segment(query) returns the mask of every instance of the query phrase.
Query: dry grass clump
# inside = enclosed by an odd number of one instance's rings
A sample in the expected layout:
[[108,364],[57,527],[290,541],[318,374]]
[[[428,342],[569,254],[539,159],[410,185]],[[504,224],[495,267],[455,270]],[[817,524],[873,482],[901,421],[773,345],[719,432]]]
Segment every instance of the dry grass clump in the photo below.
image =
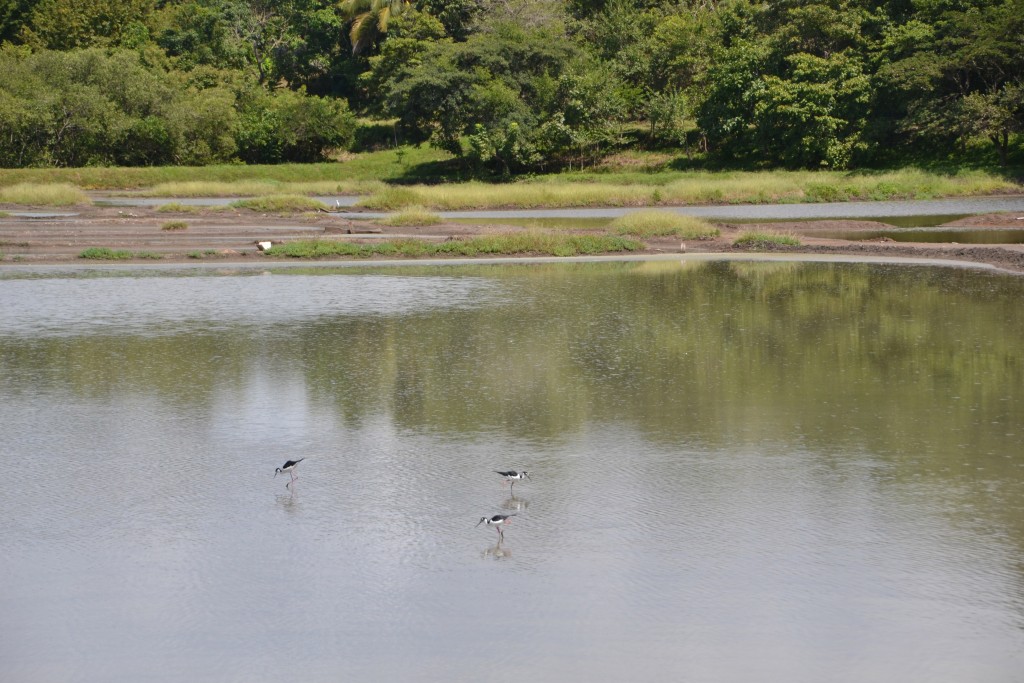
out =
[[0,203],[34,206],[52,206],[88,205],[93,202],[84,191],[73,185],[66,183],[37,184],[33,183],[18,183],[0,189]]
[[422,206],[415,205],[409,206],[399,212],[388,215],[376,221],[381,224],[394,227],[430,226],[439,224],[443,222],[442,217],[438,214],[430,211]]

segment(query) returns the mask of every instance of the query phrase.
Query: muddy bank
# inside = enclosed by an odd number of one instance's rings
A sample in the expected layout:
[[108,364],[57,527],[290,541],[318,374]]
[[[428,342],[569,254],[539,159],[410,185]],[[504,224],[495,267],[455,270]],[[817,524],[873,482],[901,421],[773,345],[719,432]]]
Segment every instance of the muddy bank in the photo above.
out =
[[[93,246],[132,252],[134,258],[117,262],[193,262],[197,260],[248,261],[273,259],[260,251],[257,243],[317,239],[377,240],[392,237],[414,237],[432,241],[520,230],[514,226],[449,223],[427,227],[388,227],[365,221],[355,221],[325,212],[282,217],[235,209],[200,209],[193,212],[165,213],[144,207],[89,207],[55,210],[42,208],[0,207],[9,213],[0,218],[0,265],[78,263],[98,263],[80,258],[81,252]],[[677,238],[647,239],[645,252],[740,253],[750,250],[731,245],[738,235],[751,229],[796,234],[802,242],[801,246],[771,248],[775,253],[827,253],[871,257],[937,258],[987,264],[1024,275],[1024,245],[981,245],[828,239],[820,235],[828,233],[856,234],[890,230],[892,226],[871,220],[831,220],[731,224],[718,222],[722,235],[712,240],[680,242]],[[949,223],[944,227],[982,229],[1024,229],[1024,217],[1016,214],[997,213],[966,217]]]

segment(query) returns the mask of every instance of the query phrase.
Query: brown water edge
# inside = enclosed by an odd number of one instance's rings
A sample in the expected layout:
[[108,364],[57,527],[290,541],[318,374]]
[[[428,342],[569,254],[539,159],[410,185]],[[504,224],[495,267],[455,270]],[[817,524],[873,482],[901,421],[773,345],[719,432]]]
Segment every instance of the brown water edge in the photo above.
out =
[[[289,216],[262,214],[246,210],[204,208],[188,213],[162,213],[147,207],[112,207],[88,206],[60,211],[75,215],[34,218],[15,215],[0,217],[0,265],[90,263],[78,256],[85,248],[98,247],[129,251],[137,256],[118,263],[155,263],[189,262],[204,260],[223,262],[282,261],[262,254],[257,245],[261,240],[275,243],[323,238],[362,241],[401,237],[441,240],[526,230],[515,225],[448,223],[425,227],[392,227],[344,218],[326,212]],[[801,246],[776,246],[766,250],[776,254],[837,254],[863,258],[883,257],[937,259],[987,264],[1006,271],[1024,274],[1024,245],[973,245],[942,243],[840,240],[816,236],[828,232],[859,233],[892,229],[888,224],[869,220],[826,219],[783,222],[775,221],[734,223],[716,222],[722,234],[711,240],[681,241],[677,238],[647,238],[643,254],[679,253],[742,254],[753,250],[731,244],[739,234],[750,231],[782,232],[800,236]],[[939,226],[980,229],[1021,229],[1017,213],[992,213],[962,218]],[[172,221],[185,221],[186,229],[165,230],[161,227]],[[9,213],[28,212],[25,207],[0,207]]]

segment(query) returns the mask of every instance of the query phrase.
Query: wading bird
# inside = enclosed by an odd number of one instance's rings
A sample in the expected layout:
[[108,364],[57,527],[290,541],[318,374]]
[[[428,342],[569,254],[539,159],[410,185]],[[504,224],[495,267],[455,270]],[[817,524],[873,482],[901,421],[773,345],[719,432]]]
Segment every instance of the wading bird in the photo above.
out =
[[530,479],[528,472],[524,470],[520,472],[514,471],[495,471],[506,481],[511,483],[511,488],[513,491],[515,482],[524,478]]
[[495,515],[491,517],[482,517],[476,526],[478,526],[484,522],[488,526],[492,526],[496,528],[498,534],[499,540],[503,540],[503,531],[502,527],[510,522],[515,513],[507,515]]
[[298,478],[295,474],[294,471],[296,467],[305,458],[300,458],[299,460],[291,461],[293,460],[286,461],[283,466],[276,468],[275,475],[275,479],[278,473],[287,473],[291,475],[291,481],[285,487],[289,486]]

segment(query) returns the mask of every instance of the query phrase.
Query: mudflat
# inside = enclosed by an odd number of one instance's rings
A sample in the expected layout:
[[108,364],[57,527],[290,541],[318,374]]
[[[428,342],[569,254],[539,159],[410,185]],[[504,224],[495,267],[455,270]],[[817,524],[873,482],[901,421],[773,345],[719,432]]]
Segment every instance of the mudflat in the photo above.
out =
[[[93,206],[64,209],[0,206],[7,213],[0,218],[0,265],[98,263],[79,256],[91,246],[131,252],[132,256],[117,262],[194,262],[199,259],[241,262],[295,260],[264,254],[259,244],[318,239],[366,241],[403,237],[437,241],[524,230],[512,225],[479,225],[452,222],[420,227],[393,227],[325,212],[289,215],[262,214],[248,210],[202,208],[188,213],[170,214],[145,207],[115,207]],[[742,253],[756,250],[732,245],[741,233],[753,230],[791,234],[800,238],[800,246],[774,246],[755,249],[777,253],[825,253],[852,256],[939,259],[988,264],[1003,270],[1024,274],[1024,244],[965,244],[892,241],[886,238],[872,240],[840,239],[825,235],[840,233],[850,237],[892,229],[891,225],[869,220],[820,220],[810,221],[743,223],[715,222],[722,234],[712,239],[681,242],[678,238],[645,238],[643,253]],[[1013,213],[990,213],[955,220],[941,227],[965,229],[1024,230],[1024,215]]]

